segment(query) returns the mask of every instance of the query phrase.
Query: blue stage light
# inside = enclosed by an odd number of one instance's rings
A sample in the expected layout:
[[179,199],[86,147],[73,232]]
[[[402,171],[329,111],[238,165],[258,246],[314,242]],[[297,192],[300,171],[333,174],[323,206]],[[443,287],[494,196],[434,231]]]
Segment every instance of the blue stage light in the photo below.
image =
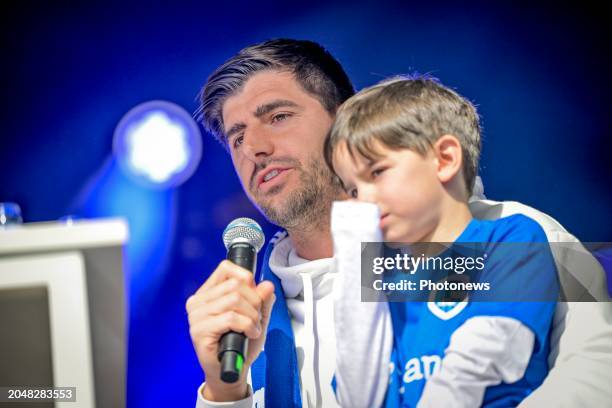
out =
[[176,187],[188,179],[195,170],[201,157],[202,144],[200,132],[197,125],[189,113],[179,106],[170,102],[158,100],[140,104],[126,113],[120,121],[115,131],[113,145],[114,152],[121,167],[127,176],[139,183],[156,188]]

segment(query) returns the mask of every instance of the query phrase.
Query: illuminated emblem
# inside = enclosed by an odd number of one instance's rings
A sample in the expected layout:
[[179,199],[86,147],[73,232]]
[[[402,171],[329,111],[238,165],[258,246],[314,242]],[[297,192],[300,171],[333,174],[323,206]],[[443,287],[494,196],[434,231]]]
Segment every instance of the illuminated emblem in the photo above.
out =
[[460,302],[427,302],[428,309],[437,317],[443,320],[448,320],[458,315],[466,307],[468,303],[467,299]]

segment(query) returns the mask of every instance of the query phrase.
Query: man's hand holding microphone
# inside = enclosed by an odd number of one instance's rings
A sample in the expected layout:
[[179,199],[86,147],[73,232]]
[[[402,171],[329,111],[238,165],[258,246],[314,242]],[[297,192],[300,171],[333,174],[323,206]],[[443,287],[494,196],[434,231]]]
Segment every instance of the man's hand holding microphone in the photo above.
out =
[[240,218],[231,222],[222,234],[228,253],[227,260],[222,261],[202,286],[186,302],[192,341],[201,366],[206,376],[206,384],[203,396],[207,400],[220,402],[241,400],[247,396],[247,373],[251,365],[260,353],[264,344],[271,311],[275,298],[273,284],[267,280],[256,285],[254,278],[256,255],[263,245],[264,237],[260,226],[253,220],[246,218]]

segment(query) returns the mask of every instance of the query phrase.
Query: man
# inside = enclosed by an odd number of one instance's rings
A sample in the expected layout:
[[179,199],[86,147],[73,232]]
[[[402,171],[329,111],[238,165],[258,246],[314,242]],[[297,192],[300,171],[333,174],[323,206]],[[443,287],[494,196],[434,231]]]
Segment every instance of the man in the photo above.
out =
[[[332,265],[332,242],[329,224],[332,201],[346,198],[323,161],[323,141],[334,119],[336,107],[353,94],[353,87],[339,63],[319,45],[312,42],[280,39],[268,41],[242,50],[212,73],[201,94],[201,120],[227,149],[246,194],[268,219],[287,230],[268,245],[263,264],[264,281],[256,286],[250,273],[226,261],[221,262],[209,278],[187,302],[192,341],[207,381],[198,391],[198,406],[241,406],[250,406],[264,400],[268,406],[336,406],[331,383],[334,371],[335,342],[330,294],[334,275]],[[551,406],[604,405],[612,400],[607,384],[612,383],[612,364],[609,340],[612,336],[612,313],[607,303],[561,304],[555,315],[554,339],[566,330],[561,340],[552,346],[551,359],[555,364],[543,385],[524,401],[523,406],[540,406],[544,402]],[[470,208],[475,218],[492,219],[523,212],[540,223],[550,241],[575,242],[575,238],[548,216],[518,203],[499,203],[483,200],[471,200]],[[233,385],[220,381],[217,347],[220,336],[230,330],[244,333],[250,340],[243,376]],[[598,299],[605,299],[605,279],[600,267],[596,266],[586,280],[580,271],[569,270],[589,291],[583,295]],[[565,254],[553,251],[557,264]],[[246,383],[250,375],[252,388]]]

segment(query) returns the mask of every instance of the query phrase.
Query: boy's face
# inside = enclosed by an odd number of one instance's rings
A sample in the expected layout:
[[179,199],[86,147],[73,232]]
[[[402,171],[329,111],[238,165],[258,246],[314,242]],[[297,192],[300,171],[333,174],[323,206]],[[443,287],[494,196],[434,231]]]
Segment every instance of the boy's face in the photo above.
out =
[[374,203],[379,207],[381,216],[380,225],[385,240],[391,242],[410,242],[427,241],[437,224],[441,211],[442,195],[444,191],[438,176],[438,161],[435,155],[430,152],[425,156],[408,149],[393,150],[378,142],[373,143],[379,158],[371,161],[354,151],[355,155],[351,155],[345,143],[341,142],[336,148],[333,155],[334,169],[342,181],[346,191],[353,199]]

